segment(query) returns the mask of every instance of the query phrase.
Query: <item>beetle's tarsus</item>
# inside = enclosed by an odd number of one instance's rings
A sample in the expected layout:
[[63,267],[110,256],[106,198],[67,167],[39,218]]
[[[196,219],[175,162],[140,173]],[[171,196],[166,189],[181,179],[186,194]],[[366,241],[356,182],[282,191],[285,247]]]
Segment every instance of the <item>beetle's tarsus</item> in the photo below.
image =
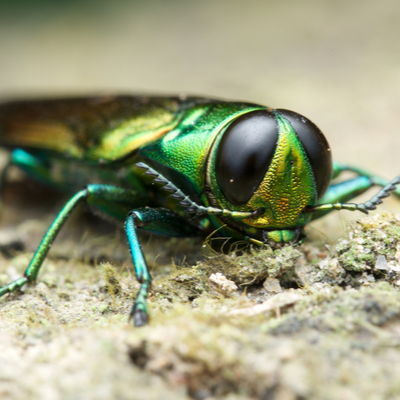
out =
[[367,209],[370,210],[375,210],[377,205],[381,204],[383,202],[382,198],[383,199],[389,196],[390,196],[390,192],[396,190],[396,184],[397,186],[400,182],[400,176],[398,176],[395,178],[384,187],[370,200],[365,203],[364,203]]
[[0,287],[0,297],[1,297],[8,293],[11,293],[19,289],[23,286],[28,282],[28,278],[26,277],[22,277],[24,278],[20,278],[6,285],[7,286]]
[[148,314],[144,308],[142,304],[138,303],[135,302],[135,303],[130,314],[129,320],[133,320],[134,324],[135,327],[139,327],[144,326],[148,324],[149,318]]

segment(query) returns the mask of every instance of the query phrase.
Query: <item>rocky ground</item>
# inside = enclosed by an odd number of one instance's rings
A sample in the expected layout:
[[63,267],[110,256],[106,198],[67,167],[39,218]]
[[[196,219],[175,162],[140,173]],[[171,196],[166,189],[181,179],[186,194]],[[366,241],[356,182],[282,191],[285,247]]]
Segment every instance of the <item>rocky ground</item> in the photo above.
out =
[[[273,250],[268,247],[227,254],[215,253],[199,240],[163,240],[148,236],[142,238],[146,254],[155,280],[149,301],[152,319],[149,326],[137,329],[128,322],[129,311],[138,286],[132,274],[126,243],[121,231],[92,218],[81,209],[57,240],[39,276],[37,285],[0,299],[0,398],[33,399],[217,399],[396,399],[400,397],[400,338],[400,214],[383,212],[348,223],[347,238],[328,245],[313,236],[316,229],[310,224],[310,239],[300,246]],[[3,227],[0,231],[0,283],[5,284],[21,275],[52,217],[43,211],[49,207],[45,200],[34,207],[28,207],[38,189],[18,201],[18,185],[6,192],[2,209]],[[47,200],[56,208],[63,202],[49,193]]]
[[[384,212],[384,208],[400,212],[399,204],[389,199],[370,218],[353,212],[357,222],[344,222],[349,212],[337,212],[306,227],[309,239],[302,246],[272,251],[269,247],[224,255],[212,252],[201,240],[167,240],[142,235],[143,247],[155,281],[150,299],[152,321],[148,327],[135,329],[127,320],[137,288],[123,231],[92,217],[82,209],[74,213],[51,250],[35,285],[0,299],[0,398],[16,400],[202,399],[325,400],[396,400],[400,398],[400,249],[399,244],[400,214]],[[366,168],[390,179],[399,173],[399,136],[400,83],[399,74],[400,2],[394,0],[328,1],[201,0],[97,1],[0,0],[0,101],[12,98],[123,93],[188,94],[243,100],[298,111],[319,125],[330,143],[335,160]],[[0,284],[5,284],[21,276],[43,235],[65,200],[17,176],[9,176],[9,184],[2,188],[0,212]]]

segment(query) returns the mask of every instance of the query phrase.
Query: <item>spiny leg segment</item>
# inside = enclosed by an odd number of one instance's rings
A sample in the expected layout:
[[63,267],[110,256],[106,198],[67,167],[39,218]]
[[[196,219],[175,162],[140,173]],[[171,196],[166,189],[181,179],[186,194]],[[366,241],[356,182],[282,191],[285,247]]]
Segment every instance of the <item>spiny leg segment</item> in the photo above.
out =
[[144,174],[154,177],[154,181],[163,185],[162,189],[172,193],[171,197],[178,200],[180,205],[187,208],[187,212],[199,215],[203,214],[230,217],[234,219],[238,219],[255,218],[260,216],[266,211],[262,208],[259,208],[253,211],[247,212],[227,210],[228,209],[221,209],[213,207],[206,207],[198,204],[191,200],[189,196],[185,195],[179,188],[161,174],[143,162],[138,162],[136,166],[146,171]]

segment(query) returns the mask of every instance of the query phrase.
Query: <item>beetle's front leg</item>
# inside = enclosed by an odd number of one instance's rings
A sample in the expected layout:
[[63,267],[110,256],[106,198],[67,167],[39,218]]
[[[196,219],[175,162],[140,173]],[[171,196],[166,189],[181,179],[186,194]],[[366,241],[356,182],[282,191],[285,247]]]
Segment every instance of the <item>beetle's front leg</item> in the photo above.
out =
[[35,281],[41,266],[54,240],[71,213],[76,207],[79,204],[87,197],[87,189],[86,189],[79,192],[70,199],[57,216],[46,233],[42,240],[22,278],[16,280],[7,285],[0,288],[0,296],[13,292],[26,284],[26,283]]
[[[75,194],[65,205],[56,217],[44,236],[22,278],[20,278],[13,282],[0,288],[0,297],[7,293],[11,293],[28,283],[35,282],[43,262],[57,235],[67,220],[71,213],[80,203],[85,202],[96,207],[101,209],[111,215],[119,217],[122,212],[127,209],[127,204],[131,207],[135,200],[136,194],[132,191],[110,185],[96,184],[98,185],[89,185],[84,189]],[[123,214],[126,215],[127,211]]]
[[141,208],[130,212],[125,223],[125,227],[137,279],[141,285],[133,306],[130,316],[134,321],[135,326],[142,326],[148,323],[149,313],[147,303],[148,294],[152,279],[145,260],[143,254],[136,232],[136,228],[143,229],[156,234],[173,237],[185,237],[196,236],[199,232],[197,228],[188,224],[181,216],[167,209],[157,208],[159,209]]

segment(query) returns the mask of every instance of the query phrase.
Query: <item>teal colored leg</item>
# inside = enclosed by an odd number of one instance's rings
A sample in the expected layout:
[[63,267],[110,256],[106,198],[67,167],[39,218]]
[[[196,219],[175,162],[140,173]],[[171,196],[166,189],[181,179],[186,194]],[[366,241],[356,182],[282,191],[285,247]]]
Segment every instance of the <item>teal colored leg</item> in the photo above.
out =
[[[367,207],[374,207],[382,202],[381,199],[388,196],[390,190],[396,197],[400,199],[400,188],[395,186],[397,178],[391,181],[378,177],[360,168],[350,166],[346,164],[342,164],[335,162],[333,166],[333,179],[337,178],[342,172],[346,171],[353,172],[360,176],[341,182],[332,184],[328,189],[324,196],[320,200],[317,207],[312,208],[313,216],[313,220],[321,217],[334,210],[344,209],[353,211],[357,210],[362,212],[367,213],[369,209],[375,209]],[[362,204],[348,203],[349,201],[365,192],[373,186],[380,186],[385,189],[382,190],[368,202]],[[376,201],[372,202],[373,198]]]
[[[382,188],[378,193],[365,203],[351,203],[333,202],[324,204],[320,204],[316,206],[307,208],[307,212],[316,213],[317,218],[333,210],[339,210],[360,211],[368,215],[369,210],[373,210],[376,209],[376,206],[382,203],[382,199],[388,197],[392,191],[396,190],[396,186],[400,184],[400,175],[399,175]],[[341,197],[345,199],[348,195],[356,193],[356,190],[350,192],[345,190],[338,190],[337,198]],[[350,181],[343,182],[344,188],[347,185],[352,186],[352,182]],[[364,177],[359,177],[351,181],[360,180],[362,180],[362,178],[369,179]],[[329,197],[324,196],[321,202],[325,199],[329,199]],[[335,189],[333,186],[333,192]],[[338,184],[337,186],[342,185]]]
[[[6,180],[8,171],[11,166],[16,166],[30,176],[34,178],[38,181],[50,186],[54,187],[55,185],[51,178],[49,169],[46,163],[39,157],[37,157],[21,149],[16,149],[12,152],[10,160],[6,167],[2,170],[0,178],[0,191],[3,186]],[[62,186],[57,188],[62,189]]]
[[340,202],[344,203],[352,199],[366,191],[374,185],[369,178],[362,176],[358,177],[334,184],[330,186],[324,196],[320,199],[319,204],[332,203]]
[[146,300],[147,299],[150,286],[152,279],[145,260],[143,254],[137,235],[135,227],[135,217],[128,217],[125,226],[125,228],[136,274],[137,279],[140,284],[140,289],[135,299],[133,307],[130,314],[130,319],[133,318],[135,326],[142,326],[147,324],[149,312]]
[[[130,212],[125,225],[136,274],[138,281],[142,284],[135,301],[131,314],[136,326],[146,325],[148,318],[148,310],[146,302],[151,282],[151,277],[136,234],[136,228],[142,229],[162,235],[178,237],[196,236],[200,228],[191,225],[179,215],[166,209],[141,208]],[[57,216],[46,233],[25,272],[23,277],[5,286],[0,288],[0,296],[13,292],[26,284],[36,280],[42,264],[54,240],[71,213],[80,203],[85,202],[100,209],[106,213],[117,218],[125,217],[127,213],[122,214],[126,208],[135,204],[135,192],[110,185],[102,185],[90,185],[85,189],[79,192],[70,199]]]
[[167,209],[159,209],[141,208],[131,212],[126,220],[125,227],[137,279],[141,285],[133,306],[130,316],[134,321],[135,326],[142,326],[148,323],[149,316],[149,312],[146,300],[147,300],[148,294],[152,279],[141,248],[136,232],[136,228],[142,229],[165,236],[180,237],[196,236],[199,232],[198,228],[190,225],[181,217],[177,214]]
[[17,166],[22,170],[32,177],[36,179],[40,182],[44,183],[48,185],[54,186],[54,183],[50,174],[49,168],[45,161],[44,161],[39,157],[35,156],[24,150],[20,149],[15,149],[12,153],[10,163]]
[[[97,206],[109,214],[118,217],[119,213],[118,204],[123,208],[127,203],[131,205],[134,204],[133,199],[134,195],[128,190],[109,185],[89,185],[87,188],[77,193],[70,199],[57,216],[51,225],[43,238],[30,263],[24,274],[24,277],[17,280],[5,286],[0,288],[0,297],[7,293],[12,292],[20,288],[27,283],[35,281],[37,277],[43,262],[49,250],[57,235],[65,223],[71,213],[80,203],[85,201],[93,206]],[[109,207],[106,207],[107,203]]]
[[[360,176],[359,177],[369,181],[369,186],[365,183],[365,189],[361,192],[357,189],[357,193],[353,197],[360,194],[364,191],[373,186],[379,186],[384,187],[390,183],[390,181],[386,179],[377,176],[364,169],[345,164],[334,162],[333,169],[333,180],[337,177],[343,172],[347,171],[352,172]],[[400,198],[400,188],[396,187],[392,194],[399,198]]]
[[87,194],[87,190],[86,189],[79,192],[68,201],[51,225],[41,242],[30,263],[24,274],[24,277],[17,280],[5,286],[0,288],[0,296],[12,292],[21,287],[28,282],[33,282],[36,278],[39,272],[41,266],[52,244],[58,233],[66,221],[70,214],[77,205],[84,200]]

